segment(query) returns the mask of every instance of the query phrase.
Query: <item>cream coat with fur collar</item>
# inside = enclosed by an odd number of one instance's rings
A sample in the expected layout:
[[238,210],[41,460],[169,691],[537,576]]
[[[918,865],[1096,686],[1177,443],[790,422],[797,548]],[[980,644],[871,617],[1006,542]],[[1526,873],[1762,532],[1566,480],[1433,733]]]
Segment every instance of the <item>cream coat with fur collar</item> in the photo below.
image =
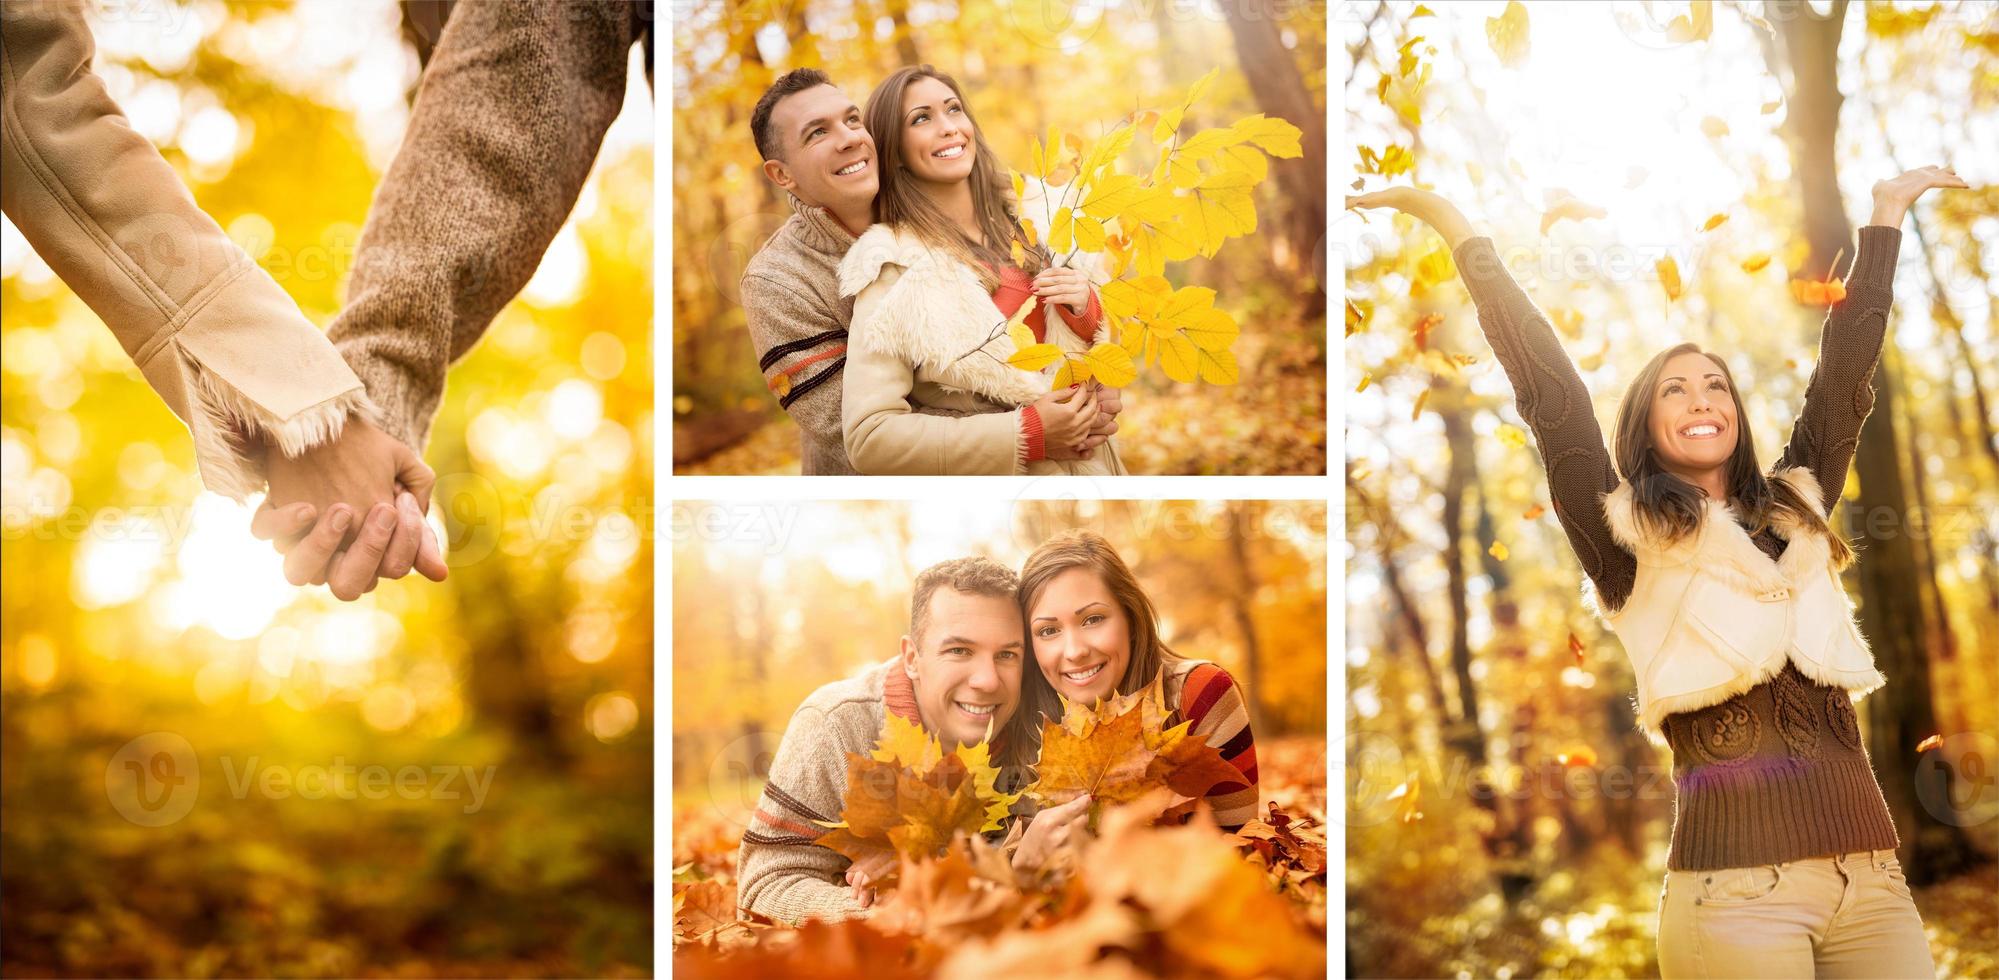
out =
[[[1830,556],[1829,539],[1788,519],[1775,522],[1772,531],[1789,543],[1775,562],[1759,549],[1725,503],[1708,499],[1699,529],[1676,542],[1663,541],[1637,519],[1630,486],[1623,482],[1603,499],[1611,535],[1637,558],[1638,569],[1632,594],[1619,610],[1605,617],[1624,645],[1637,679],[1637,709],[1641,729],[1655,742],[1662,741],[1663,721],[1669,715],[1719,704],[1777,675],[1787,660],[1813,680],[1850,690],[1855,699],[1885,683],[1860,632]],[[1778,471],[1772,478],[1788,482],[1815,510],[1823,497],[1811,471],[1800,467]]]
[[[1112,440],[1099,447],[1092,460],[1027,462],[1019,409],[1050,391],[1053,371],[1027,372],[1004,363],[1014,346],[1001,327],[1006,320],[972,269],[947,251],[930,247],[907,233],[879,223],[866,231],[845,256],[839,270],[841,295],[855,298],[843,388],[842,425],[845,447],[855,470],[865,474],[1049,474],[1110,475],[1126,473]],[[1046,340],[1078,353],[1089,346],[1055,314],[1046,315]],[[915,414],[911,405],[960,414],[959,418]]]

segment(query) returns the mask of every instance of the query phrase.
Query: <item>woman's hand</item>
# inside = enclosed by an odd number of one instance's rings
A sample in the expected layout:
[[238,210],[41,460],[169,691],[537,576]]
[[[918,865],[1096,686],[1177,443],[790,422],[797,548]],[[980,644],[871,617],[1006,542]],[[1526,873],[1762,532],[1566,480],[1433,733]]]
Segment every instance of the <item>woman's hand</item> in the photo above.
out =
[[1930,166],[1908,171],[1896,177],[1879,181],[1873,187],[1874,210],[1869,224],[1898,228],[1910,207],[1924,193],[1933,188],[1968,188],[1968,184],[1949,167]]
[[1066,389],[1047,393],[1033,403],[1042,423],[1046,458],[1059,460],[1090,459],[1094,449],[1080,448],[1090,435],[1100,413],[1095,390],[1091,388],[1072,386]]
[[1049,265],[1036,275],[1032,283],[1033,294],[1044,304],[1060,302],[1067,305],[1074,314],[1081,315],[1087,311],[1091,285],[1087,274],[1081,270]]
[[1350,210],[1380,208],[1388,208],[1409,214],[1434,228],[1442,235],[1448,248],[1454,251],[1460,244],[1474,235],[1471,225],[1461,212],[1446,199],[1432,192],[1408,186],[1392,186],[1380,191],[1345,197],[1345,207]]
[[1032,872],[1043,868],[1054,854],[1069,844],[1080,821],[1086,821],[1092,797],[1087,794],[1067,803],[1041,810],[1030,821],[1026,832],[1013,856],[1012,865],[1016,870]]
[[845,879],[852,888],[855,900],[863,908],[871,907],[876,897],[875,884],[899,866],[899,857],[894,851],[869,856],[853,863],[846,872]]

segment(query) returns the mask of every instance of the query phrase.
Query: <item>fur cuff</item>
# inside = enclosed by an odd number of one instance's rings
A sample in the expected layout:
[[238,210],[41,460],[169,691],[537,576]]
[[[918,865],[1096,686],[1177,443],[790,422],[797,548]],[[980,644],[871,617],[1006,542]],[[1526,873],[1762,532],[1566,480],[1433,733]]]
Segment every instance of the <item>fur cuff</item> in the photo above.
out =
[[267,441],[289,458],[338,437],[351,413],[379,425],[380,412],[361,385],[283,418],[242,394],[184,350],[177,352],[195,399],[189,421],[204,487],[240,502],[266,486],[262,451]]

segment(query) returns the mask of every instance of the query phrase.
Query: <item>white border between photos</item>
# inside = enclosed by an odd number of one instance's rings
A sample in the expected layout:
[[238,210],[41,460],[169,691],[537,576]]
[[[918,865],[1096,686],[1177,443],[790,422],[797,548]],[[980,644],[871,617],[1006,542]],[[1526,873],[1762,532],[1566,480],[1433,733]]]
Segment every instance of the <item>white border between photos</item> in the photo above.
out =
[[[1329,234],[1324,277],[1328,299],[1326,476],[1131,476],[1108,481],[1081,477],[898,477],[676,476],[672,474],[672,350],[673,90],[670,32],[667,38],[668,90],[655,93],[656,128],[655,155],[654,328],[652,338],[654,397],[654,498],[657,512],[668,513],[677,501],[748,499],[845,500],[927,500],[979,495],[996,501],[1024,499],[1243,500],[1321,500],[1327,507],[1326,675],[1328,824],[1327,943],[1327,977],[1345,976],[1344,942],[1333,943],[1335,929],[1343,939],[1345,917],[1345,822],[1344,818],[1346,665],[1344,589],[1348,556],[1344,488],[1330,473],[1335,463],[1344,469],[1344,330],[1331,334],[1334,308],[1344,308],[1344,264],[1334,262]],[[673,774],[672,731],[672,549],[655,528],[654,560],[654,958],[655,975],[672,975],[671,827]],[[1343,137],[1344,91],[1329,88],[1327,95],[1327,152],[1328,224],[1340,217],[1329,205],[1338,190],[1333,172]],[[1328,0],[1328,76],[1339,32],[1333,29],[1349,6],[1341,0]],[[670,15],[655,23],[671,31]]]

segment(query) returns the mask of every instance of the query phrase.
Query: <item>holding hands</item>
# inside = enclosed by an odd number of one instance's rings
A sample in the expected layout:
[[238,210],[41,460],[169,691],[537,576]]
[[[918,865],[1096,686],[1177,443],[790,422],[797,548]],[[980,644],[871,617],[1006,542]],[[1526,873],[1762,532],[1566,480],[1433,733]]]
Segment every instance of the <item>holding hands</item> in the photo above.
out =
[[327,584],[336,597],[348,602],[374,589],[380,578],[401,578],[413,569],[434,582],[447,577],[442,548],[424,520],[436,475],[409,447],[358,416],[347,421],[339,436],[291,458],[276,450],[268,453],[269,493],[252,519],[252,532],[285,555],[285,576],[294,585]]

